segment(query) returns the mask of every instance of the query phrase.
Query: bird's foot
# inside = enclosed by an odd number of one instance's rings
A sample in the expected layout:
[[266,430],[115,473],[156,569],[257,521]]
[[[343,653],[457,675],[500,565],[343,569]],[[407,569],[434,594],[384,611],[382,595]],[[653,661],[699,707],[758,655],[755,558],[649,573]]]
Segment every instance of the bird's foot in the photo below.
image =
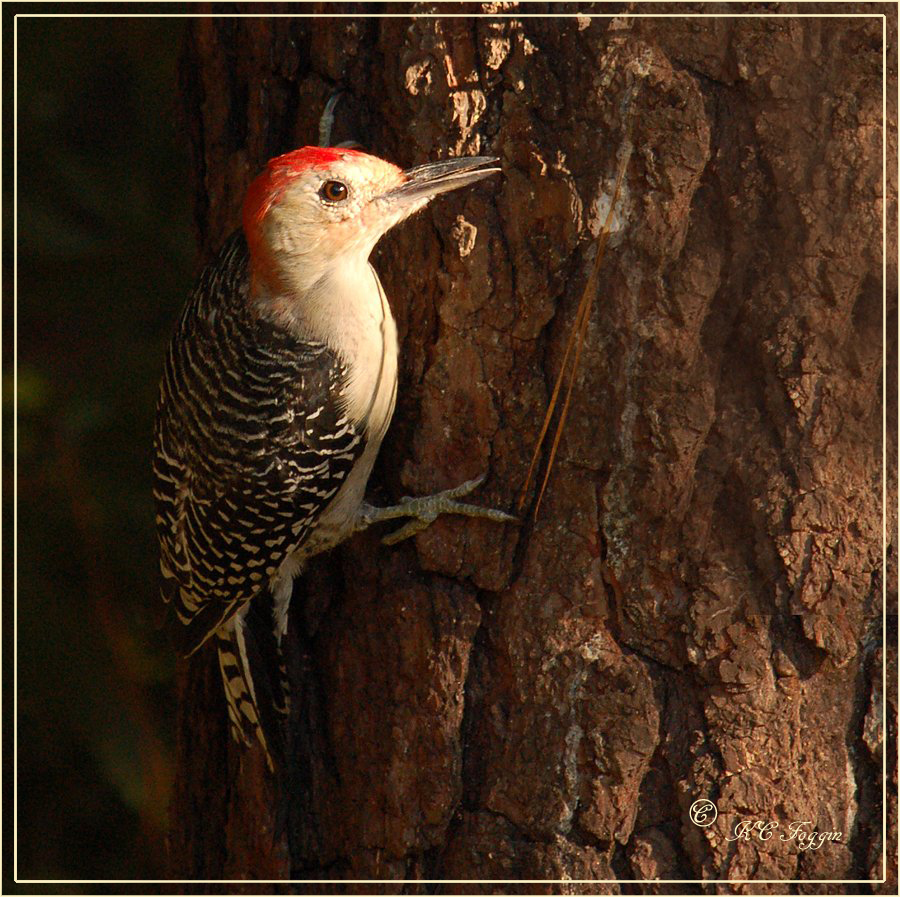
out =
[[[318,146],[323,147],[332,147],[332,136],[335,120],[335,110],[340,100],[345,94],[344,90],[339,89],[332,94],[327,102],[319,121],[318,132]],[[358,148],[362,145],[354,140],[348,140],[337,144],[335,148]]]
[[331,138],[335,115],[335,109],[344,92],[341,90],[337,90],[332,94],[327,102],[319,122],[319,146],[323,147],[327,147],[331,146]]
[[453,514],[492,520],[496,522],[518,522],[518,518],[500,510],[473,505],[456,501],[477,489],[485,481],[485,474],[458,486],[433,495],[415,498],[405,496],[398,505],[382,508],[373,507],[364,503],[360,508],[357,530],[362,530],[373,524],[404,517],[411,518],[405,525],[381,539],[383,544],[392,545],[410,537],[425,529],[442,514]]

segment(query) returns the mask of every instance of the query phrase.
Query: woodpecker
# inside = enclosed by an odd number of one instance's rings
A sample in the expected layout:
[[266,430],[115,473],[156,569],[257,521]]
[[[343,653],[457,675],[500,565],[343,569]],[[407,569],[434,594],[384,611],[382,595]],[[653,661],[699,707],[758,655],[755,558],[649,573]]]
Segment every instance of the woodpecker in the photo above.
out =
[[395,542],[424,528],[441,513],[458,513],[500,521],[515,519],[503,512],[458,502],[482,481],[477,479],[433,496],[404,500],[398,507],[376,508],[364,503],[365,487],[394,409],[397,387],[397,333],[390,306],[368,255],[383,234],[442,193],[469,185],[500,171],[493,157],[458,158],[407,169],[350,148],[305,147],[274,158],[248,188],[242,208],[242,225],[202,274],[183,311],[169,347],[159,394],[155,432],[154,474],[163,600],[170,605],[183,652],[189,655],[211,640],[216,645],[233,737],[247,745],[258,739],[272,769],[271,707],[285,713],[284,682],[276,686],[254,673],[247,612],[265,603],[278,650],[286,633],[292,583],[308,559],[373,523],[405,516],[411,521],[384,541]]

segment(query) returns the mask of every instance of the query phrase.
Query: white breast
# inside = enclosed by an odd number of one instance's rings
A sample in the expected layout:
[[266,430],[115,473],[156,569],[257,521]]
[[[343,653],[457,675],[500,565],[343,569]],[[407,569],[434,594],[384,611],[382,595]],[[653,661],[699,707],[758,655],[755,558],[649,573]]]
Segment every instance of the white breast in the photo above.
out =
[[390,423],[395,404],[397,383],[397,332],[387,299],[374,269],[367,262],[363,267],[346,269],[332,277],[317,290],[314,302],[317,337],[328,342],[347,364],[351,373],[344,397],[347,414],[356,424],[365,427],[366,446],[341,488],[321,515],[310,538],[295,555],[286,559],[273,581],[273,586],[282,590],[301,569],[305,559],[335,546],[352,534],[368,480],[382,440]]
[[366,264],[366,271],[352,286],[357,287],[363,282],[363,296],[357,295],[352,323],[353,335],[345,339],[342,347],[338,349],[350,366],[351,376],[347,391],[347,411],[356,423],[365,423],[369,440],[380,443],[390,422],[396,397],[397,373],[397,331],[389,304],[377,275],[371,265]]

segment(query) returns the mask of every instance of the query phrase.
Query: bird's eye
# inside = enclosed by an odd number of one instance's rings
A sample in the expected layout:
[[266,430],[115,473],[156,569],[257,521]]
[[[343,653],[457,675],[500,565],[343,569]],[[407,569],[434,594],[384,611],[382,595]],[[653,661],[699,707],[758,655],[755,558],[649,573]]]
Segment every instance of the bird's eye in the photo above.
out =
[[319,191],[319,195],[327,202],[336,203],[341,202],[347,199],[349,192],[347,186],[342,182],[335,180],[329,180],[324,182]]

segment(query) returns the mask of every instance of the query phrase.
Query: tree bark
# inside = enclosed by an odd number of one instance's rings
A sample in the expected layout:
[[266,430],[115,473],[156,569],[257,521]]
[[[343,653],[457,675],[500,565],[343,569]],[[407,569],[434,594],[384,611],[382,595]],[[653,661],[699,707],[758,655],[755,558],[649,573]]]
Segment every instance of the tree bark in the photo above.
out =
[[[293,775],[272,782],[258,753],[229,744],[221,688],[211,650],[180,666],[177,780],[172,814],[171,873],[186,878],[609,880],[604,884],[530,885],[534,892],[671,892],[674,886],[618,884],[630,880],[882,879],[882,761],[888,772],[887,881],[875,893],[896,893],[896,603],[891,589],[887,634],[882,627],[882,407],[888,383],[888,584],[896,583],[896,76],[889,70],[887,128],[882,127],[882,18],[516,18],[515,4],[475,4],[466,10],[510,13],[487,18],[197,19],[191,25],[181,74],[197,180],[197,222],[204,261],[237,224],[243,189],[270,156],[317,140],[317,121],[330,94],[341,87],[334,142],[349,139],[402,166],[463,154],[499,155],[503,176],[444,198],[384,239],[373,257],[397,318],[402,352],[398,408],[369,489],[378,504],[444,489],[487,471],[479,502],[513,508],[596,251],[630,117],[633,145],[560,447],[536,522],[532,487],[520,527],[444,518],[411,542],[387,549],[371,531],[316,560],[295,590],[290,623]],[[841,837],[806,851],[786,836],[795,821]],[[887,202],[887,381],[883,381],[882,207]],[[742,819],[778,824],[774,836],[732,840]],[[690,807],[701,798],[715,802],[719,817],[707,828],[691,822]],[[896,59],[896,10],[887,10],[887,60]],[[881,187],[883,139],[887,144],[887,196]],[[859,887],[804,884],[806,893]],[[745,887],[780,894],[784,884]]]

